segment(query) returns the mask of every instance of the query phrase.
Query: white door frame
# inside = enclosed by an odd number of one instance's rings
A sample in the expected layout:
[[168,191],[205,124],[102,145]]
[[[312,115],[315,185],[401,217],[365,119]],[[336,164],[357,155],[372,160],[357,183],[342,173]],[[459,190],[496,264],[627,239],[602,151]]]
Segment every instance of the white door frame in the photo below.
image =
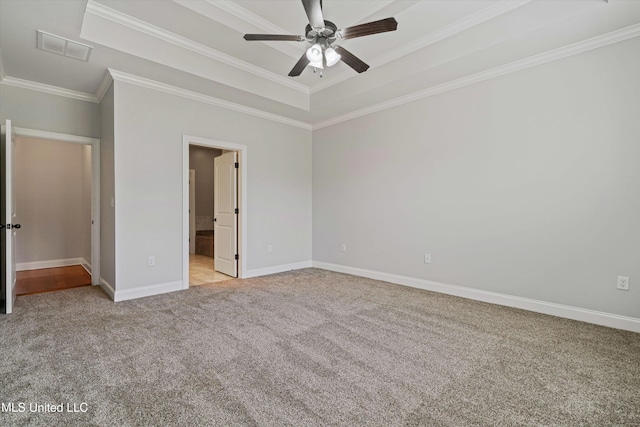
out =
[[239,198],[238,241],[239,251],[238,278],[243,278],[247,277],[247,268],[248,264],[247,249],[247,214],[246,210],[247,184],[247,173],[248,149],[246,145],[200,137],[187,135],[183,135],[183,223],[182,227],[183,245],[183,289],[189,288],[189,145],[195,145],[234,151],[238,153],[239,170],[238,183]]
[[20,137],[60,142],[74,143],[91,146],[92,165],[91,190],[91,217],[93,222],[91,229],[91,269],[92,285],[100,285],[100,139],[68,134],[59,133],[37,130],[25,128],[15,127],[16,135]]
[[5,243],[2,248],[4,253],[0,261],[5,263],[5,269],[1,280],[5,283],[5,288],[3,297],[5,301],[4,314],[12,314],[16,296],[16,284],[17,278],[16,274],[15,245],[15,237],[17,233],[10,226],[10,224],[15,224],[17,214],[16,210],[15,181],[15,161],[16,133],[14,128],[10,119],[6,119],[1,126],[1,131],[5,134],[4,149],[4,159],[1,166],[6,166],[5,171],[2,175],[5,181],[3,187],[0,191],[4,191],[3,197],[5,204],[2,215],[4,223],[7,224],[7,228],[1,231],[5,237]]

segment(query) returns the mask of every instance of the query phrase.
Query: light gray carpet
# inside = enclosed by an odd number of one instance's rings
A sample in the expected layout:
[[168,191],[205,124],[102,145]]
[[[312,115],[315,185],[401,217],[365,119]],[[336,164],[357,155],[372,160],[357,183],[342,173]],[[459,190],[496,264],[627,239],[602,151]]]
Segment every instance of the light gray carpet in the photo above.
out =
[[[248,280],[234,280],[206,287],[113,304],[99,288],[89,287],[19,298],[13,315],[0,317],[0,402],[26,403],[25,413],[0,413],[0,425],[227,426],[238,425],[451,426],[572,425],[601,426],[640,425],[640,335],[316,269],[307,269]],[[86,402],[87,413],[41,413],[29,411],[29,404],[77,404]]]

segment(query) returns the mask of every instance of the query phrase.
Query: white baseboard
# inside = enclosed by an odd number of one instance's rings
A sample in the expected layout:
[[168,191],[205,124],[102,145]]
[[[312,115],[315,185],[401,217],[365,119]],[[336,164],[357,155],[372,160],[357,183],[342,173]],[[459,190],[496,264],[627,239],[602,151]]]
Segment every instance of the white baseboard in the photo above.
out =
[[90,263],[85,260],[87,259],[81,258],[82,262],[81,261],[81,265],[90,275],[91,273],[92,267]]
[[312,267],[312,261],[306,261],[302,262],[275,266],[257,269],[247,270],[245,278],[250,278],[273,274],[294,270]]
[[575,307],[503,294],[444,283],[375,271],[316,261],[312,261],[313,267],[357,276],[370,278],[397,284],[461,297],[469,299],[521,309],[594,324],[640,333],[640,319]]
[[86,264],[87,262],[82,258],[70,258],[68,259],[48,260],[42,261],[19,263],[16,266],[16,271],[36,270],[37,269],[52,268],[68,266]]
[[105,280],[101,277],[100,280],[100,286],[109,296],[112,300],[115,300],[115,291],[113,287]]
[[183,289],[183,281],[174,281],[176,282],[171,282],[153,285],[138,287],[132,289],[114,290],[113,299],[116,302],[150,296],[171,292],[181,290]]

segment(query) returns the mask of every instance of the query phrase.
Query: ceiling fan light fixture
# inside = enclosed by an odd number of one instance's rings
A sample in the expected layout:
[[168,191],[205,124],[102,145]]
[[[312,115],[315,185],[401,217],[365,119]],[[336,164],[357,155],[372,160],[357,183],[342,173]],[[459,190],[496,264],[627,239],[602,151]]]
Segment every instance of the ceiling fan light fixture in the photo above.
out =
[[340,61],[341,57],[332,47],[328,47],[325,51],[325,57],[327,66],[331,67]]
[[322,61],[322,47],[318,44],[314,44],[307,50],[306,55],[310,62],[315,62]]
[[321,59],[317,61],[311,61],[310,60],[309,65],[315,68],[322,69],[324,68],[322,59]]

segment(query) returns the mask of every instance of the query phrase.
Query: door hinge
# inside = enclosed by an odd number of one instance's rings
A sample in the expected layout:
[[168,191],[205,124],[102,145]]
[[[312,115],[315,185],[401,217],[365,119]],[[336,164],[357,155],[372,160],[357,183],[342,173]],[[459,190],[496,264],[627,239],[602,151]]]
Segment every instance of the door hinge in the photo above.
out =
[[237,162],[235,162],[235,168],[238,169],[239,167],[239,163]]
[[239,214],[239,209],[237,208],[235,208],[235,214]]
[[237,254],[235,254],[235,260],[238,260],[239,259],[239,255]]
[[20,229],[21,227],[21,225],[19,224],[9,224],[3,225],[5,224],[0,224],[0,229],[2,229],[6,228],[7,230],[14,229]]

